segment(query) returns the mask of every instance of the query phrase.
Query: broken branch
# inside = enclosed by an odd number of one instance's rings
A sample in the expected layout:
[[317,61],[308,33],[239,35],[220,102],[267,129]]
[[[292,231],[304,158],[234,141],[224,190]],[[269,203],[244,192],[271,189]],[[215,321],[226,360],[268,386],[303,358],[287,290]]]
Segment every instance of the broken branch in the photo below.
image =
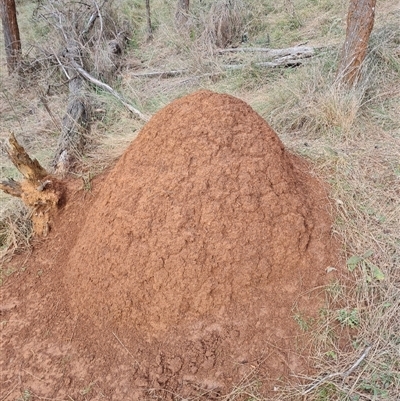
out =
[[344,381],[360,364],[367,356],[369,353],[372,347],[370,344],[369,346],[367,346],[362,354],[357,360],[350,368],[343,372],[338,372],[330,374],[326,376],[319,380],[308,388],[303,394],[304,395],[308,394],[309,393],[316,388],[327,381],[336,377],[342,377]]
[[239,70],[247,67],[250,65],[257,67],[264,68],[288,67],[294,67],[299,66],[304,63],[304,59],[295,59],[291,60],[291,59],[282,58],[275,61],[267,62],[260,62],[248,64],[240,64],[224,65],[221,67],[225,70]]
[[23,174],[24,178],[21,182],[17,182],[11,178],[5,181],[0,182],[0,190],[10,195],[21,198],[24,203],[31,211],[31,216],[35,233],[40,236],[48,233],[51,222],[51,218],[58,208],[65,191],[63,183],[59,181],[53,176],[49,175],[36,159],[32,159],[18,142],[12,132],[9,139],[9,147],[7,151],[10,159],[19,171]]
[[20,183],[11,178],[10,178],[5,181],[0,182],[0,190],[12,196],[17,197],[21,197],[22,195],[22,189]]
[[315,53],[313,47],[305,46],[297,46],[293,47],[280,49],[262,48],[237,48],[221,49],[217,52],[220,54],[236,52],[262,52],[265,56],[275,58],[273,57],[294,56],[311,57]]
[[139,78],[145,77],[152,78],[167,78],[179,76],[184,75],[190,73],[190,71],[186,69],[181,70],[161,71],[148,72],[144,72],[136,73],[131,74],[132,77]]
[[94,77],[85,70],[76,62],[71,60],[71,64],[74,69],[84,78],[88,81],[113,95],[116,98],[133,114],[137,117],[147,122],[150,119],[142,113],[127,102],[123,97],[123,96],[116,91],[108,85]]
[[48,175],[48,173],[40,164],[36,159],[32,160],[25,150],[17,141],[14,134],[11,132],[9,140],[9,147],[7,150],[8,155],[11,161],[26,179],[31,182],[36,183]]

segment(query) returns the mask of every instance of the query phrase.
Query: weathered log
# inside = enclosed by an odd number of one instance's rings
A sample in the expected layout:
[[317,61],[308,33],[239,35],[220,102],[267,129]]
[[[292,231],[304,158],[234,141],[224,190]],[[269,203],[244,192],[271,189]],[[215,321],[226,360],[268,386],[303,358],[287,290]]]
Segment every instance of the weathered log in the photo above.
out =
[[218,50],[219,54],[229,53],[252,52],[258,52],[262,53],[267,57],[275,58],[276,57],[291,56],[299,58],[300,57],[310,57],[314,55],[314,48],[309,46],[305,46],[301,45],[302,46],[297,46],[293,47],[280,49],[262,48],[258,47],[234,48],[222,49]]
[[[264,68],[287,67],[293,67],[301,65],[304,61],[301,59],[309,58],[315,55],[315,51],[313,47],[305,46],[302,45],[289,48],[278,49],[262,48],[231,48],[218,50],[219,54],[238,52],[261,52],[267,58],[275,59],[267,62],[257,62],[250,64],[255,66]],[[181,70],[157,71],[145,71],[131,74],[131,77],[140,78],[168,78],[190,74],[190,69],[183,69]],[[237,70],[242,69],[248,66],[248,64],[236,64],[232,65],[226,64],[221,66],[223,70]],[[214,74],[205,74],[205,76],[210,75],[219,75],[220,73]]]
[[160,71],[152,71],[146,72],[146,71],[137,73],[133,73],[132,72],[131,77],[140,78],[168,78],[185,75],[190,73],[190,70],[186,69],[181,70]]
[[18,142],[12,132],[9,139],[9,145],[7,152],[9,157],[12,162],[24,177],[20,183],[10,178],[0,183],[0,190],[10,195],[21,198],[24,203],[31,211],[31,217],[35,234],[39,236],[45,236],[49,231],[51,224],[52,217],[56,212],[62,202],[64,196],[65,190],[64,184],[45,170],[36,159],[32,159]]
[[[290,57],[283,57],[273,61],[267,62],[263,62],[251,63],[250,65],[261,68],[267,68],[286,67],[288,68],[300,66],[304,63],[304,58],[294,59]],[[221,66],[225,70],[239,70],[249,66],[245,64],[233,64],[231,65],[227,65]]]
[[[84,84],[82,78],[75,68],[67,67],[65,71],[68,71],[69,85],[69,96],[67,109],[62,121],[62,125],[61,134],[58,141],[58,145],[53,159],[51,165],[54,172],[58,175],[64,176],[72,169],[77,160],[84,150],[89,123],[88,112],[85,99]],[[65,50],[65,56],[70,62],[78,65],[81,61],[81,52],[79,47],[72,39]]]

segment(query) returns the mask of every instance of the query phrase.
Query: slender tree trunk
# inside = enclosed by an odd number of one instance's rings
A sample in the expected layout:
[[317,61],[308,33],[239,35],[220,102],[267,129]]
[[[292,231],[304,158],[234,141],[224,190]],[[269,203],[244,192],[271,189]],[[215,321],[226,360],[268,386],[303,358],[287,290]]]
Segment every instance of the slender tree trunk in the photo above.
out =
[[15,0],[0,0],[0,10],[2,22],[6,54],[8,71],[10,75],[17,67],[20,60],[21,50],[21,44],[19,31],[16,14],[16,9]]
[[146,8],[147,26],[147,39],[146,37],[147,42],[149,42],[153,39],[153,35],[151,21],[151,15],[150,4],[150,0],[146,0]]
[[351,0],[347,18],[347,24],[346,39],[343,47],[337,75],[339,81],[349,86],[356,85],[360,77],[360,72],[362,64],[366,55],[368,45],[369,37],[374,25],[375,9],[376,0]]
[[189,0],[178,0],[177,9],[176,8],[175,18],[176,24],[178,28],[179,28],[186,24],[188,20],[189,12]]

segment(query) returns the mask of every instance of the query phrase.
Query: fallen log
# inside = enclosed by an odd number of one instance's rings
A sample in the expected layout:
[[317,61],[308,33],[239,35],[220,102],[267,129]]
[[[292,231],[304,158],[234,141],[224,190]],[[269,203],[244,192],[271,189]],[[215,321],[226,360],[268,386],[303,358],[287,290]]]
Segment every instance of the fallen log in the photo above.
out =
[[230,64],[224,65],[221,67],[225,70],[239,70],[251,66],[262,68],[266,68],[287,67],[296,67],[302,65],[304,62],[304,58],[297,59],[285,58],[278,59],[274,61],[266,62],[259,62],[248,64]]
[[183,70],[158,71],[142,72],[137,73],[133,73],[132,72],[131,77],[140,78],[168,78],[185,75],[190,73],[190,70],[186,69],[182,69]]
[[[57,148],[51,164],[54,172],[58,175],[64,176],[75,167],[77,161],[84,151],[87,136],[89,129],[89,108],[83,80],[79,74],[72,68],[67,67],[62,69],[70,83],[68,83],[69,91],[68,102],[66,112],[62,120],[61,134],[59,138]],[[72,40],[70,39],[64,52],[65,58],[71,60],[77,60],[81,63],[81,48]]]
[[260,52],[267,57],[275,58],[276,57],[291,56],[302,57],[308,57],[313,56],[315,52],[313,47],[301,45],[300,46],[296,46],[288,48],[279,49],[263,48],[258,48],[260,47],[254,48],[250,47],[246,48],[233,48],[223,49],[217,50],[219,54],[238,52]]
[[[251,65],[264,68],[287,67],[293,67],[301,65],[304,61],[301,59],[309,58],[315,55],[315,51],[313,47],[310,47],[301,45],[289,48],[280,49],[260,48],[235,48],[221,49],[217,52],[220,54],[238,52],[263,52],[266,58],[275,58],[275,60],[262,62],[251,63]],[[183,69],[181,70],[155,71],[145,71],[131,74],[131,77],[138,78],[170,78],[178,76],[188,75],[192,72],[188,69]],[[250,64],[234,64],[232,65],[226,64],[221,66],[223,70],[238,70],[246,67]],[[220,75],[220,73],[203,74],[206,76]]]
[[25,150],[18,142],[12,132],[9,139],[9,145],[7,149],[7,153],[11,161],[24,177],[22,181],[18,182],[10,178],[0,183],[0,189],[10,195],[21,198],[24,203],[30,210],[34,233],[39,236],[46,236],[50,229],[52,217],[62,203],[65,192],[65,185],[55,177],[47,172],[36,159],[32,159]]

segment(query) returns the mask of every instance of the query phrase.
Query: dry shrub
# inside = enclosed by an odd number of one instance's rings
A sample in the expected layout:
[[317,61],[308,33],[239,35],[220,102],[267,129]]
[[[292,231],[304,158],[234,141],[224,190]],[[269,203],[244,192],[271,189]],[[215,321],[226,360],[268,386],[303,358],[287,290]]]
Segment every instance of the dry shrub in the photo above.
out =
[[245,17],[246,9],[244,3],[240,0],[217,0],[211,7],[203,34],[203,38],[208,42],[217,47],[224,48],[232,44],[237,41],[240,41],[242,36],[245,22]]
[[63,56],[72,49],[76,49],[76,53],[83,62],[85,68],[97,77],[108,81],[112,80],[121,63],[121,58],[127,39],[131,31],[131,24],[125,19],[120,17],[113,2],[105,2],[101,5],[57,0],[45,0],[38,5],[34,15],[34,20],[37,24],[44,23],[48,30],[45,43],[40,51],[50,56],[57,65],[63,60]]

